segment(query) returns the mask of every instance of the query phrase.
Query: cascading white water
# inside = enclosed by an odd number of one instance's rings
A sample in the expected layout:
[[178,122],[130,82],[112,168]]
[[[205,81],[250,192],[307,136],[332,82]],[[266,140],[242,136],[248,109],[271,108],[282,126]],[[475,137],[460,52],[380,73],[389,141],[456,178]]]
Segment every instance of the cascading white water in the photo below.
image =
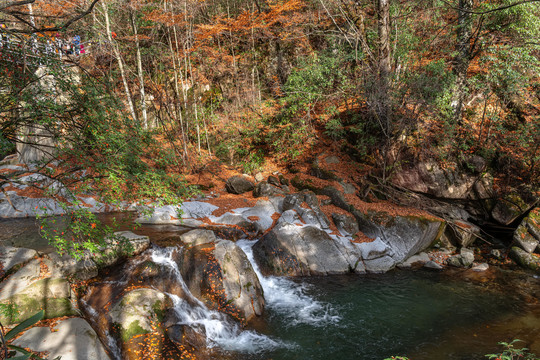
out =
[[306,289],[305,285],[296,283],[284,277],[278,277],[270,276],[266,277],[262,275],[258,266],[254,259],[253,254],[252,247],[257,241],[242,240],[235,242],[246,254],[252,266],[258,277],[264,292],[266,306],[288,319],[288,323],[292,325],[301,324],[308,324],[314,326],[323,326],[330,323],[335,324],[341,319],[330,305],[319,302],[306,294]]
[[168,294],[171,298],[173,302],[175,311],[178,317],[180,325],[186,325],[205,335],[208,341],[209,348],[216,345],[225,350],[255,353],[267,351],[280,347],[289,347],[290,345],[270,338],[252,331],[244,330],[221,313],[207,308],[202,302],[192,295],[184,281],[179,269],[172,257],[173,252],[179,249],[173,248],[164,248],[159,249],[152,249],[152,262],[159,264],[171,271],[181,285],[188,299],[184,300],[176,295]]

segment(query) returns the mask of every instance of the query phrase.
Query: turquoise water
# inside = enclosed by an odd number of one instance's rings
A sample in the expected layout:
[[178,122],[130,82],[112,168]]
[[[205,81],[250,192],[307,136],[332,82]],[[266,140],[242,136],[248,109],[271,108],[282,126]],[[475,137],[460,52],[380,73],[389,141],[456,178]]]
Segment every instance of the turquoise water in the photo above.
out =
[[539,280],[529,275],[506,274],[492,270],[491,273],[480,275],[465,273],[445,274],[422,271],[396,271],[385,274],[361,276],[344,276],[303,279],[304,291],[315,300],[326,305],[326,312],[340,318],[332,321],[327,317],[319,322],[298,323],[288,315],[269,309],[262,325],[257,326],[259,331],[288,343],[291,347],[255,355],[240,354],[237,359],[271,359],[275,360],[314,359],[376,359],[380,360],[393,355],[407,356],[415,360],[454,359],[485,359],[484,354],[497,352],[497,341],[507,341],[517,337],[526,341],[528,346],[540,347],[540,305],[526,304],[527,294],[538,292]]

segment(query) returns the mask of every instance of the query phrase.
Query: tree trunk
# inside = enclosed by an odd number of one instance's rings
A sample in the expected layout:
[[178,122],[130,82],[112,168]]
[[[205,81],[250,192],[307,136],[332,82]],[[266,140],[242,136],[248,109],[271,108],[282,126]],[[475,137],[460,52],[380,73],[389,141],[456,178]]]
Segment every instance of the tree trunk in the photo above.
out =
[[379,43],[378,44],[378,53],[379,57],[378,64],[379,79],[378,77],[379,86],[376,106],[378,119],[385,135],[391,137],[391,116],[390,85],[391,65],[390,42],[390,7],[389,0],[377,0],[378,28]]
[[454,121],[458,126],[462,125],[462,116],[463,108],[467,91],[467,72],[471,58],[471,44],[472,20],[471,13],[473,6],[473,0],[459,0],[457,36],[456,53],[454,60],[454,66],[453,71],[456,77],[455,87],[452,102]]
[[144,77],[142,66],[142,61],[141,56],[139,39],[135,19],[135,15],[131,14],[132,25],[134,34],[135,35],[136,51],[137,64],[138,74],[140,85],[141,109],[143,121],[143,125],[146,130],[148,127],[147,109],[145,92]]
[[112,37],[110,28],[110,24],[107,7],[103,1],[102,3],[105,19],[107,36],[108,40],[112,47],[118,62],[118,64],[126,95],[130,111],[134,121],[138,122],[138,118],[135,110],[127,81],[123,64],[118,46]]

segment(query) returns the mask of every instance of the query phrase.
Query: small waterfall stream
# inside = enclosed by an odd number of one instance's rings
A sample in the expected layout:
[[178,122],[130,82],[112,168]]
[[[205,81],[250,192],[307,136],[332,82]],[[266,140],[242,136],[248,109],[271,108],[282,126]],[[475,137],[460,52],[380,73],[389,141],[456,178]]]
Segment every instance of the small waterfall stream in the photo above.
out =
[[237,324],[228,319],[226,315],[214,310],[208,309],[205,304],[193,296],[185,283],[178,267],[172,256],[176,248],[158,248],[152,250],[152,261],[168,269],[175,276],[182,287],[188,299],[183,299],[176,295],[168,294],[171,298],[174,305],[174,309],[179,320],[178,324],[190,326],[199,333],[205,334],[209,347],[218,346],[224,350],[253,353],[257,353],[271,350],[282,347],[289,347],[290,345],[273,339],[250,330],[244,330]]
[[324,326],[328,324],[337,324],[341,319],[336,310],[329,305],[315,300],[306,294],[306,285],[297,283],[285,277],[265,276],[262,275],[253,255],[252,247],[258,240],[241,240],[236,243],[245,253],[258,277],[264,292],[266,306],[281,316],[287,318],[291,326],[298,324],[307,324],[313,326]]

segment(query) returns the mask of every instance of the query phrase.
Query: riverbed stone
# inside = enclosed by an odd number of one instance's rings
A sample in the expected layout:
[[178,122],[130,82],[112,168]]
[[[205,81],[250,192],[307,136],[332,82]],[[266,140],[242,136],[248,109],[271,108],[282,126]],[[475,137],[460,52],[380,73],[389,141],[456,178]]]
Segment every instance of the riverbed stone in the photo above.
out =
[[433,270],[442,270],[443,268],[444,267],[434,261],[429,261],[424,264],[424,268],[430,269]]
[[129,257],[135,256],[141,253],[150,246],[150,241],[148,236],[140,235],[134,233],[130,231],[120,231],[114,233],[112,237],[106,240],[106,244],[99,253],[92,254],[89,252],[85,253],[87,257],[92,259],[97,265],[100,268],[111,266],[125,260]]
[[529,233],[528,228],[524,223],[521,223],[515,231],[513,237],[514,243],[524,250],[532,254],[536,249],[540,242],[531,234]]
[[424,265],[431,261],[431,260],[428,254],[424,252],[420,253],[412,256],[402,263],[398,265],[398,267],[403,268],[409,268],[413,266],[415,264],[420,264]]
[[70,318],[58,322],[51,330],[49,327],[34,327],[26,331],[17,339],[13,341],[14,345],[40,352],[48,352],[48,359],[52,359],[60,356],[62,360],[109,360],[110,358],[107,354],[97,335],[90,325],[83,318]]
[[61,273],[63,277],[78,280],[88,280],[98,275],[98,266],[88,255],[79,260],[73,258],[67,254],[61,255],[55,252],[53,252],[47,255],[54,265],[55,268]]
[[259,200],[254,207],[248,208],[235,209],[234,211],[241,213],[243,217],[256,224],[263,232],[269,229],[273,225],[274,221],[272,217],[276,213],[280,212],[278,207],[272,201],[268,200]]
[[214,242],[217,240],[214,232],[210,230],[199,229],[195,229],[181,235],[180,236],[181,241],[185,244],[189,246],[193,246],[210,243]]
[[471,267],[471,270],[477,272],[483,272],[488,270],[489,269],[489,265],[486,263],[479,263],[481,264],[477,264]]
[[20,266],[29,261],[34,257],[37,256],[37,251],[30,249],[13,247],[9,246],[0,246],[0,279],[5,275],[19,268]]
[[447,259],[447,264],[456,267],[469,267],[473,264],[474,260],[474,253],[471,249],[462,248],[459,254],[452,256]]
[[243,176],[233,176],[227,180],[225,185],[228,192],[234,194],[242,194],[246,192],[254,190],[254,184],[250,180]]

